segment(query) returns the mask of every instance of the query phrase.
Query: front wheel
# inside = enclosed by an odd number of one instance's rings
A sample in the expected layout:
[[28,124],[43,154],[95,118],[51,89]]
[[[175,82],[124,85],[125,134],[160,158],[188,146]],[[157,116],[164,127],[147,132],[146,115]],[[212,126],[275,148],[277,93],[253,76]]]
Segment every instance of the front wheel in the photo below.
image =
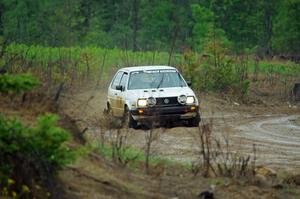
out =
[[128,109],[129,108],[126,108],[124,113],[123,126],[124,127],[132,128],[136,129],[138,125],[137,123],[132,116],[132,115]]

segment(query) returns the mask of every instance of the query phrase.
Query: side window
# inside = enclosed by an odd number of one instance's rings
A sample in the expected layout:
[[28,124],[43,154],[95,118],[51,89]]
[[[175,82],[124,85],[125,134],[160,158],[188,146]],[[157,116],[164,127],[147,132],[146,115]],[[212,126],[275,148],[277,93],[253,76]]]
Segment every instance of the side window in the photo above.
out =
[[123,72],[119,71],[121,72],[118,72],[113,81],[111,85],[112,90],[113,89],[116,89],[116,86],[121,84],[120,83],[120,82]]
[[124,87],[122,88],[126,88],[126,84],[128,79],[128,74],[126,73],[124,73],[121,80],[120,85]]

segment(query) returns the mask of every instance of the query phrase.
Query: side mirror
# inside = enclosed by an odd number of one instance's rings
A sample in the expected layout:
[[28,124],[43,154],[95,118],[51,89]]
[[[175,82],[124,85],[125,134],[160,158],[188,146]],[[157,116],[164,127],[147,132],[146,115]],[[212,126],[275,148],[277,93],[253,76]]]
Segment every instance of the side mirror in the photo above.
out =
[[117,90],[123,91],[123,86],[121,85],[117,85],[116,87],[116,91]]
[[192,81],[191,80],[187,80],[186,82],[189,87],[192,86]]

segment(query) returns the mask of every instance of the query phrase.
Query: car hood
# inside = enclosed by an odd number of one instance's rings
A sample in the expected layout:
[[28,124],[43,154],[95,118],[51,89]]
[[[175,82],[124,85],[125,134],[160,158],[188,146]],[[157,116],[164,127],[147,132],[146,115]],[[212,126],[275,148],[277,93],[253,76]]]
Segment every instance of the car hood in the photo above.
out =
[[162,97],[176,97],[182,95],[191,96],[195,96],[194,92],[188,87],[175,87],[173,88],[168,88],[150,89],[145,89],[129,90],[127,91],[128,97],[129,98],[133,99],[144,98],[153,97],[157,98]]

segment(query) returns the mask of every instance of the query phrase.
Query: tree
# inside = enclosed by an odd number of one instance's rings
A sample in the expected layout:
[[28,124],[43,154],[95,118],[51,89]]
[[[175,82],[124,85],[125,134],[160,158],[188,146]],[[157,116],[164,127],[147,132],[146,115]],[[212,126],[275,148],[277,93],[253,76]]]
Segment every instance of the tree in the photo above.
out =
[[261,16],[263,20],[260,41],[261,47],[264,54],[268,55],[272,54],[273,50],[272,49],[272,39],[274,30],[273,29],[274,19],[277,13],[278,6],[278,2],[281,2],[277,0],[263,0],[261,3]]
[[216,22],[218,26],[224,30],[228,39],[234,43],[235,49],[238,52],[242,51],[246,48],[253,48],[259,44],[260,31],[262,27],[260,23],[261,19],[259,17],[259,0],[229,0],[217,1],[209,0],[209,8],[215,13],[216,17]]
[[220,40],[226,45],[230,44],[225,35],[225,32],[220,28],[218,28],[215,22],[215,17],[213,12],[206,8],[198,4],[197,4],[192,5],[193,21],[194,19],[193,26],[193,35],[192,40],[193,48],[198,51],[203,51],[205,46],[209,39],[210,40]]
[[274,49],[276,53],[285,53],[294,54],[299,52],[299,0],[191,0],[104,0],[100,1],[95,0],[0,0],[0,33],[8,43],[16,42],[32,45],[38,44],[46,46],[72,46],[76,45],[85,46],[89,45],[110,48],[114,47],[133,50],[155,50],[166,51],[170,54],[169,61],[171,65],[173,53],[182,52],[182,48],[191,47],[199,52],[202,48],[208,33],[213,31],[232,42],[233,46],[232,52],[243,53],[247,49],[257,49],[257,53],[268,55],[272,54]]
[[139,14],[140,0],[133,0],[133,1],[132,5],[133,4],[132,8],[133,6],[132,17],[132,21],[133,37],[132,35],[133,43],[133,50],[136,51],[138,50],[137,40],[138,38],[139,22]]
[[279,13],[275,21],[274,28],[273,46],[275,50],[276,53],[299,54],[300,52],[300,1],[298,0],[285,0],[280,4]]
[[142,1],[142,19],[141,38],[141,42],[144,47],[144,49],[148,50],[157,49],[165,50],[169,49],[164,45],[170,42],[171,29],[172,31],[175,23],[170,20],[172,15],[173,5],[170,1],[166,0],[155,0],[151,1]]
[[3,33],[3,24],[2,17],[4,10],[4,6],[2,1],[0,1],[0,34],[2,37]]
[[193,27],[193,38],[192,40],[193,48],[198,51],[202,51],[209,32],[212,32],[214,25],[214,14],[208,9],[198,4],[193,4],[192,7],[193,18],[194,22]]

